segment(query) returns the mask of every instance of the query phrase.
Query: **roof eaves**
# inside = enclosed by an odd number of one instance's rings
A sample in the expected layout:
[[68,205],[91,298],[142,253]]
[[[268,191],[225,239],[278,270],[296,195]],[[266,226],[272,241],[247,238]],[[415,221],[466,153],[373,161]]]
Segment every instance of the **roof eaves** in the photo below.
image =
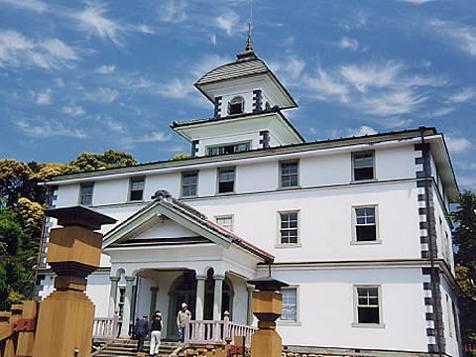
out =
[[[419,137],[420,133],[420,129],[410,129],[406,130],[380,133],[369,135],[354,137],[331,139],[294,144],[283,146],[257,149],[239,153],[211,156],[192,157],[180,160],[168,160],[145,163],[132,166],[99,170],[75,174],[59,175],[51,178],[45,182],[53,184],[57,181],[77,179],[80,178],[92,178],[105,175],[134,172],[141,168],[147,170],[169,168],[227,160],[244,159],[271,155],[284,154],[291,152],[297,152],[318,149],[332,148],[370,143],[374,143],[395,140],[404,140]],[[426,136],[437,134],[435,127],[430,127],[425,129],[427,132]],[[298,150],[291,151],[294,149],[302,149]]]

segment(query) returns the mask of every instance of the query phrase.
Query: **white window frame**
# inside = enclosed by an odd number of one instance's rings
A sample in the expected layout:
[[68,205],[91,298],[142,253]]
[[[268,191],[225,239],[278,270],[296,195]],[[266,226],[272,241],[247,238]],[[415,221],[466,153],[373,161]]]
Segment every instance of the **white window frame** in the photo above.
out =
[[[199,182],[199,171],[197,170],[190,170],[188,171],[182,171],[180,175],[180,197],[183,198],[189,198],[196,197],[198,196]],[[197,178],[196,183],[196,191],[195,195],[188,195],[186,196],[182,193],[184,192],[183,187],[183,181],[184,175],[188,175],[186,174],[196,174]]]
[[[299,188],[300,186],[300,162],[297,158],[297,160],[290,160],[280,161],[279,164],[279,168],[278,172],[279,176],[279,189],[283,190],[290,189]],[[282,173],[282,165],[285,164],[289,164],[294,162],[297,166],[297,181],[296,185],[290,186],[283,186]]]
[[[357,284],[353,286],[353,320],[352,327],[375,328],[385,328],[385,325],[383,321],[383,308],[382,303],[383,299],[382,292],[382,286],[378,284]],[[379,323],[360,323],[358,317],[358,288],[378,288],[378,297],[379,319]]]
[[[129,180],[128,200],[128,202],[140,202],[144,201],[145,188],[145,177],[141,176],[137,176],[139,177],[131,177]],[[139,200],[133,200],[131,199],[132,189],[132,184],[134,180],[142,180],[144,183],[144,185],[142,191],[142,198]]]
[[[240,95],[236,95],[231,98],[230,99],[227,104],[227,114],[230,115],[241,115],[245,113],[245,110],[246,102],[244,97]],[[235,100],[235,99],[240,100],[241,108],[241,112],[239,113],[230,113],[230,109],[232,105],[236,105],[231,102]]]
[[212,157],[224,155],[232,155],[230,154],[224,154],[226,153],[215,155],[209,155],[209,149],[216,148],[226,147],[229,146],[233,146],[235,147],[239,145],[246,144],[248,145],[248,150],[238,151],[234,151],[234,153],[238,153],[245,152],[252,150],[252,142],[251,140],[248,140],[244,141],[234,142],[230,143],[213,145],[209,145],[205,147],[205,155],[208,157]]
[[[94,191],[95,183],[93,182],[89,182],[81,184],[80,183],[80,188],[79,192],[78,203],[81,205],[89,206],[93,206],[94,195]],[[82,192],[82,188],[86,186],[90,186],[92,187],[91,192],[91,202],[90,204],[86,204],[82,203],[82,199],[83,195]]]
[[[225,167],[221,167],[217,168],[216,173],[216,194],[219,195],[227,195],[234,194],[236,193],[237,177],[237,170],[236,166],[229,166]],[[225,171],[228,170],[233,170],[234,172],[233,191],[225,192],[219,192],[220,180],[220,171]]]
[[[218,221],[220,219],[230,219],[231,223],[229,228],[227,229],[230,230],[232,233],[234,230],[234,215],[232,214],[228,214],[230,215],[219,215],[214,217],[215,223],[220,224]],[[228,228],[224,226],[222,226],[225,228]]]
[[280,290],[287,290],[292,290],[291,289],[296,291],[296,319],[294,320],[286,320],[281,318],[277,321],[279,325],[294,326],[301,326],[300,317],[300,287],[297,285],[290,285],[287,287],[285,287]]
[[[354,245],[380,244],[382,243],[380,234],[379,213],[379,206],[375,202],[370,204],[366,204],[352,205],[351,209],[351,213],[352,217],[351,222],[352,237],[351,244]],[[357,241],[357,234],[356,230],[357,224],[357,218],[356,209],[360,208],[375,208],[375,214],[376,236],[376,240],[372,241]]]
[[[302,247],[301,238],[301,217],[300,210],[298,209],[288,209],[286,210],[281,210],[277,211],[277,222],[276,226],[277,230],[277,239],[275,247],[278,248],[298,248]],[[282,243],[281,238],[281,214],[286,214],[288,213],[296,213],[297,215],[297,243]]]
[[[351,153],[351,182],[354,183],[369,182],[376,181],[377,179],[377,171],[376,158],[376,154],[375,150],[370,149],[372,150],[367,150],[355,151]],[[355,177],[355,156],[356,154],[360,154],[363,153],[372,153],[373,163],[373,177],[372,179],[368,179],[356,180]]]

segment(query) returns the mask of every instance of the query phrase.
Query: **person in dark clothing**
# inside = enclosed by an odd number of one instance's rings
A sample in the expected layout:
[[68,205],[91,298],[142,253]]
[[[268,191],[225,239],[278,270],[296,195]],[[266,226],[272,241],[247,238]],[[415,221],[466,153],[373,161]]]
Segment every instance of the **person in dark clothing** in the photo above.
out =
[[150,345],[150,356],[157,356],[159,352],[161,339],[161,332],[163,327],[163,323],[162,316],[159,310],[154,315],[152,322],[151,328]]
[[148,316],[144,314],[143,318],[138,321],[137,322],[134,328],[134,333],[137,339],[138,339],[137,352],[142,352],[144,344],[145,338],[147,337],[149,330],[149,325]]

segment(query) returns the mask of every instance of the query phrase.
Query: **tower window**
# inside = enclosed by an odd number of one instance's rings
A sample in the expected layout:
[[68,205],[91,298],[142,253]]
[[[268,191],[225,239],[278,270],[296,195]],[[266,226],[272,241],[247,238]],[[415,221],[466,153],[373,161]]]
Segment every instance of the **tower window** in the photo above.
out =
[[231,99],[228,104],[228,113],[229,115],[242,114],[244,111],[244,106],[245,102],[244,98],[240,96],[236,96]]

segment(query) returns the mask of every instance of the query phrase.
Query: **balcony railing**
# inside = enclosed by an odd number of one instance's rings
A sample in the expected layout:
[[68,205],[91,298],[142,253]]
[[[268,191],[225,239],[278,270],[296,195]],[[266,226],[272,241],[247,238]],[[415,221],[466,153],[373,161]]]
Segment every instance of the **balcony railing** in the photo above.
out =
[[118,328],[119,316],[115,315],[114,317],[100,318],[95,318],[93,325],[93,339],[97,339],[110,340],[116,338],[119,332]]
[[227,315],[223,321],[211,320],[191,320],[185,328],[184,341],[185,343],[194,344],[208,344],[225,343],[228,338],[234,343],[235,336],[244,336],[245,347],[249,348],[251,345],[251,337],[257,329],[256,327],[238,324],[231,321]]

